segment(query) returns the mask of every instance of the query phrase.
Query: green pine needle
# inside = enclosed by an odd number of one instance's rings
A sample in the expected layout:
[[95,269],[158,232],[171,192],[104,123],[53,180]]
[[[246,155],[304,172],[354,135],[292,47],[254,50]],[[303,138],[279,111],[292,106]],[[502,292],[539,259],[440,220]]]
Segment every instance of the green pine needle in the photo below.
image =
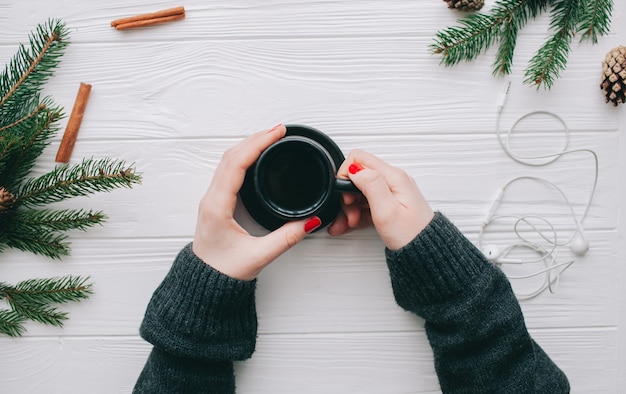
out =
[[70,254],[69,244],[65,241],[67,237],[64,232],[72,230],[80,230],[84,231],[91,227],[104,222],[106,217],[101,211],[69,210],[53,210],[15,209],[4,215],[0,215],[0,246],[3,245],[56,259]]
[[517,24],[511,21],[512,22],[505,22],[502,27],[502,35],[499,48],[496,55],[496,59],[493,65],[493,75],[498,76],[510,75],[517,38],[518,28]]
[[73,276],[67,276],[59,278],[33,279],[20,282],[14,287],[0,282],[0,299],[5,299],[11,308],[11,312],[7,310],[0,311],[0,332],[13,336],[18,336],[24,331],[23,322],[27,320],[31,320],[45,324],[61,327],[68,317],[66,312],[59,311],[54,305],[70,302],[80,301],[87,298],[93,293],[92,284],[87,283],[89,277]]
[[18,223],[18,227],[32,231],[43,228],[55,231],[59,231],[80,230],[84,231],[88,228],[102,223],[106,218],[102,211],[68,210],[25,210],[18,210],[13,218],[14,222]]
[[549,89],[553,84],[555,79],[559,77],[560,72],[566,68],[567,59],[569,54],[572,39],[576,31],[582,7],[581,0],[555,0],[554,3],[550,27],[555,33],[538,51],[534,57],[530,60],[529,66],[525,73],[525,84],[535,84],[538,88],[543,86]]
[[514,51],[519,31],[526,25],[528,21],[535,18],[550,7],[552,13],[550,29],[553,33],[529,63],[524,83],[540,87],[550,88],[561,71],[565,69],[573,35],[578,32],[582,33],[581,41],[597,42],[598,37],[608,34],[613,6],[613,0],[497,0],[492,9],[487,13],[471,14],[460,20],[458,26],[449,27],[437,33],[435,41],[430,47],[432,53],[441,55],[440,63],[445,66],[452,66],[464,61],[472,61],[496,43],[499,47],[493,65],[493,75],[502,76],[510,74],[514,56]]
[[17,200],[15,205],[43,205],[61,201],[73,197],[84,196],[98,192],[106,192],[121,187],[130,187],[141,182],[141,176],[137,174],[132,166],[127,166],[125,162],[109,159],[85,159],[81,163],[71,166],[58,166],[52,171],[38,178],[26,181],[15,195]]
[[4,334],[13,337],[17,337],[22,335],[25,331],[24,323],[26,319],[22,316],[15,312],[11,310],[4,309],[0,309],[0,334]]
[[24,177],[29,174],[35,162],[49,143],[50,138],[56,134],[57,130],[55,122],[62,117],[61,109],[55,108],[50,100],[46,99],[26,116],[5,127],[5,130],[0,129],[1,134],[6,145],[0,144],[0,184],[9,189],[14,189]]
[[581,33],[581,37],[580,42],[590,41],[593,44],[597,44],[599,36],[604,36],[608,34],[611,22],[611,16],[613,9],[613,0],[584,0],[582,7],[581,23],[578,27],[578,32]]
[[20,45],[17,53],[7,65],[0,75],[0,127],[10,124],[27,115],[33,107],[37,106],[39,101],[38,94],[43,85],[52,75],[68,42],[68,31],[63,23],[58,20],[50,20],[46,23],[39,25],[29,38],[29,46]]
[[474,59],[489,48],[497,37],[497,34],[501,21],[491,15],[479,14],[471,14],[460,22],[460,27],[451,27],[443,31],[437,33],[436,42],[431,45],[431,51],[436,54],[441,54],[441,64],[448,66],[455,65],[463,61],[470,61]]
[[58,259],[62,256],[68,256],[70,252],[69,244],[65,241],[67,235],[38,228],[37,232],[27,231],[21,231],[14,226],[8,228],[10,231],[4,231],[0,236],[1,243],[6,246],[24,251],[28,251],[32,253],[49,257],[54,259]]

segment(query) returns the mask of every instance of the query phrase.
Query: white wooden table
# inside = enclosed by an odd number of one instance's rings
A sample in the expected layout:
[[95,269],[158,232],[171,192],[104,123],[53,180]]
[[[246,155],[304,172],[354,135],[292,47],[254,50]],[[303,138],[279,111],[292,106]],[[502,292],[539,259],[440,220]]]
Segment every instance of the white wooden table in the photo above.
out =
[[[103,227],[71,235],[73,255],[60,263],[13,250],[0,255],[0,280],[11,283],[30,278],[72,274],[91,275],[96,293],[89,300],[65,307],[72,316],[62,330],[30,323],[23,338],[0,337],[0,393],[130,393],[151,348],[137,334],[150,295],[167,272],[174,256],[192,237],[198,203],[224,150],[248,134],[280,122],[308,124],[330,134],[347,154],[353,148],[363,148],[406,170],[417,180],[433,207],[446,213],[473,242],[497,189],[513,177],[531,173],[559,183],[581,214],[594,174],[588,157],[568,157],[543,169],[530,169],[513,162],[499,149],[494,130],[496,106],[506,80],[491,77],[492,50],[472,63],[446,69],[427,51],[436,31],[452,24],[460,14],[448,10],[442,0],[188,1],[181,3],[118,0],[100,1],[0,0],[0,58],[3,65],[36,25],[50,17],[63,19],[70,29],[72,42],[46,92],[70,112],[80,81],[94,85],[72,161],[87,157],[119,157],[134,163],[145,179],[141,187],[69,201],[68,206],[102,209],[111,217]],[[322,232],[309,237],[261,274],[258,284],[259,339],[253,358],[236,366],[239,393],[439,393],[431,352],[420,319],[402,311],[393,300],[382,245],[373,231],[366,230],[335,239]],[[626,42],[626,3],[616,0],[612,32],[595,46],[574,44],[567,69],[550,91],[537,91],[521,84],[525,65],[547,34],[548,14],[529,24],[520,34],[511,81],[513,85],[501,120],[505,128],[530,110],[547,109],[563,117],[572,130],[571,148],[593,148],[601,159],[598,192],[584,224],[592,249],[563,275],[558,291],[522,303],[530,332],[570,378],[574,393],[617,393],[626,391],[626,304],[624,298],[626,242],[623,224],[626,153],[624,109],[605,105],[599,87],[602,60],[609,49]],[[524,206],[549,214],[563,232],[573,230],[571,219],[559,198],[520,187],[503,210]],[[186,20],[144,29],[120,32],[108,26],[112,19],[182,5],[186,6]],[[536,132],[518,137],[519,146],[543,153],[561,145],[562,133],[548,122],[536,121]],[[36,164],[39,174],[52,167],[60,135]],[[497,240],[507,242],[509,231],[495,234]],[[254,227],[243,211],[241,220]]]

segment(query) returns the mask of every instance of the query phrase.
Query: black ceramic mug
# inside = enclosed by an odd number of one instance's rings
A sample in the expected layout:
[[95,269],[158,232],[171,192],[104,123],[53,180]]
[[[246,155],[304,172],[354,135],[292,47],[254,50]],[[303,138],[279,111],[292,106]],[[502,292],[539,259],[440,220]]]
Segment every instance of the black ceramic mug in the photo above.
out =
[[243,204],[254,219],[266,229],[274,230],[288,221],[317,216],[323,221],[320,228],[332,222],[340,211],[340,192],[360,193],[350,180],[336,178],[337,170],[345,158],[338,146],[327,135],[311,127],[298,125],[288,125],[286,135],[263,151],[255,163],[248,170],[240,194]]

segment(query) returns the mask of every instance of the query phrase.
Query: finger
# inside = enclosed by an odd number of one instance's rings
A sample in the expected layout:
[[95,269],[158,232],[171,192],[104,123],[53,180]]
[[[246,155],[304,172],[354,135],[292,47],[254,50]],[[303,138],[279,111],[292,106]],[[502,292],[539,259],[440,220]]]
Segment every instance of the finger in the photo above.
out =
[[358,223],[353,226],[348,225],[347,217],[341,213],[338,217],[328,228],[328,233],[333,236],[339,236],[350,232],[355,230],[369,227],[373,225],[371,217],[369,210],[363,210],[360,215]]
[[264,264],[267,265],[305,238],[307,234],[313,231],[321,225],[321,220],[317,217],[287,223],[267,235],[258,238],[259,242],[259,252]]
[[370,153],[357,149],[355,149],[349,153],[347,158],[342,164],[337,172],[338,176],[349,178],[349,169],[350,165],[356,162],[361,164],[362,166],[380,171],[385,173],[398,171],[398,169],[392,166],[376,156]]
[[285,135],[286,129],[284,125],[280,124],[271,129],[253,134],[225,152],[215,172],[212,184],[221,193],[236,194],[242,186],[246,171],[258,158],[265,149]]
[[340,212],[334,222],[328,226],[327,231],[330,235],[334,236],[338,236],[346,233],[351,230],[348,224],[346,215],[342,212]]
[[357,227],[359,223],[361,216],[362,211],[360,207],[357,205],[347,205],[349,206],[345,206],[343,211],[347,221],[348,226],[351,228]]
[[341,196],[343,204],[347,206],[354,204],[356,202],[358,195],[354,193],[342,193]]
[[350,178],[361,191],[366,198],[373,216],[378,217],[382,217],[386,216],[386,212],[391,212],[398,203],[397,199],[393,195],[382,173],[376,170],[368,168],[365,168],[354,174],[350,174]]

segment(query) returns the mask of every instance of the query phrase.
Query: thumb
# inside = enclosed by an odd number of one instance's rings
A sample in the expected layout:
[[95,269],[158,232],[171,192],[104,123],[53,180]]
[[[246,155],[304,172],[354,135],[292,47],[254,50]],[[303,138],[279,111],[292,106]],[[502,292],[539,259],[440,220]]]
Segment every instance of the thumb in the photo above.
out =
[[262,252],[268,264],[305,238],[305,236],[322,225],[321,221],[319,217],[315,216],[304,220],[288,222],[279,228],[268,234],[260,238]]
[[377,213],[383,214],[387,209],[395,204],[395,199],[384,176],[378,171],[370,168],[363,168],[360,164],[355,164],[354,167],[351,166],[349,175],[350,179],[364,195],[368,202],[371,211],[374,216]]

